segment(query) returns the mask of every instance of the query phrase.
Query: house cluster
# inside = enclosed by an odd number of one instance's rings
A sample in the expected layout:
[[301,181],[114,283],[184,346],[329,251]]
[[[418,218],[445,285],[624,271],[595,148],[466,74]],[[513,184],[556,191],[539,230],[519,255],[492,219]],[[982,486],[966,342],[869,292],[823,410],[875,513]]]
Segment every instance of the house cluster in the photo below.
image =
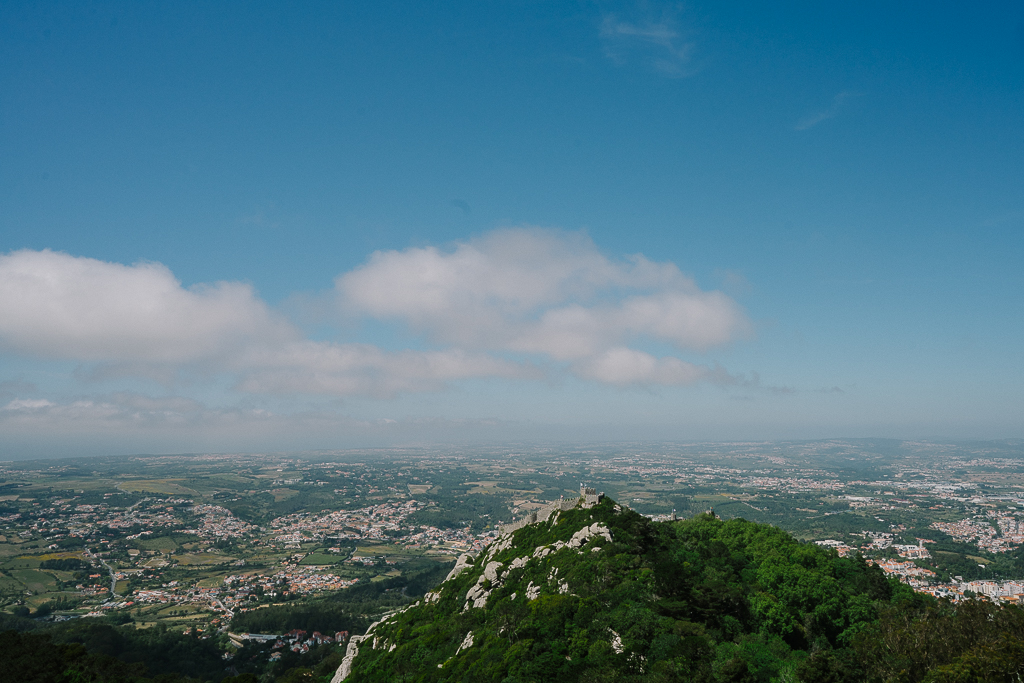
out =
[[[180,524],[173,514],[174,507],[165,505],[168,501],[146,498],[127,508],[109,507],[106,503],[73,505],[73,499],[57,499],[50,507],[42,508],[32,515],[31,521],[20,535],[26,539],[38,534],[51,541],[67,537],[84,538],[91,536],[103,528],[114,530],[147,529],[176,526]],[[0,518],[0,521],[14,521],[21,514]],[[137,538],[139,533],[128,537]]]
[[84,595],[94,596],[109,593],[109,584],[105,575],[98,573],[88,575],[89,583],[85,584],[77,584],[75,588]]
[[914,587],[927,587],[937,574],[934,571],[917,566],[913,561],[906,561],[902,562],[890,559],[885,560],[868,560],[869,563],[876,564],[888,575],[897,577],[903,582]]
[[996,602],[1005,603],[1024,604],[1024,581],[1016,580],[998,582],[989,580],[965,581],[959,576],[953,577],[954,581],[950,583],[934,583],[935,572],[918,566],[912,561],[899,561],[888,559],[877,561],[868,559],[868,563],[877,564],[887,575],[897,577],[900,581],[909,585],[917,592],[927,593],[936,597],[949,599],[955,602],[963,599],[967,596],[983,597]]
[[328,573],[321,573],[322,567],[311,565],[307,566],[291,566],[274,574],[274,580],[281,582],[286,582],[291,592],[302,594],[309,594],[347,588],[358,582],[358,578],[348,579],[343,579],[336,575]]
[[995,512],[989,512],[988,515],[994,519],[1001,535],[1004,541],[1009,544],[1018,545],[1024,543],[1024,521],[1016,517],[1005,514],[999,514]]
[[163,603],[165,604],[174,601],[174,595],[165,591],[157,590],[140,590],[134,591],[135,600],[139,602]]
[[866,539],[870,539],[867,544],[863,546],[865,550],[882,550],[892,546],[893,534],[888,532],[879,532],[865,531],[860,534]]
[[918,545],[903,545],[897,544],[892,546],[901,557],[908,559],[926,559],[931,557],[930,553],[924,545],[925,539],[920,539]]
[[825,540],[814,541],[818,545],[836,550],[840,557],[845,557],[857,550],[840,541],[831,539],[827,539]]
[[768,489],[794,492],[815,491],[832,491],[845,489],[846,484],[836,479],[817,479],[802,477],[789,477],[755,476],[742,481],[741,486],[763,489]]
[[234,516],[231,511],[223,507],[209,504],[191,506],[189,511],[198,518],[199,524],[197,528],[184,530],[184,533],[189,533],[205,538],[238,538],[257,530],[257,528]]
[[958,585],[962,591],[970,591],[978,595],[983,595],[995,600],[1003,602],[1012,602],[1020,604],[1024,597],[1024,581],[1018,580],[1000,582],[992,581],[978,581],[962,582]]
[[300,543],[331,538],[356,540],[371,539],[383,540],[389,538],[388,532],[400,533],[404,519],[424,505],[418,501],[411,500],[403,503],[389,503],[352,510],[340,510],[325,515],[305,513],[300,513],[278,518],[272,521],[270,526],[275,535],[275,541],[289,547],[297,547]]
[[1009,551],[1024,541],[1024,531],[1019,520],[1004,513],[1002,514],[991,511],[986,515],[977,515],[954,523],[938,522],[932,523],[931,527],[944,532],[958,541],[975,544],[981,549],[996,553]]
[[427,526],[416,532],[402,538],[401,542],[409,548],[432,547],[445,547],[459,552],[478,553],[492,540],[493,532],[474,535],[468,528],[441,529],[431,526]]
[[249,599],[252,594],[261,594],[275,596],[280,592],[289,592],[303,594],[308,594],[332,590],[341,590],[355,584],[359,579],[344,580],[334,574],[322,573],[322,567],[311,565],[286,565],[286,567],[272,575],[257,574],[243,575],[231,575],[224,578],[226,592],[225,603],[238,605]]
[[918,592],[928,593],[938,598],[946,598],[955,602],[964,599],[965,596],[980,597],[997,603],[1024,604],[1024,582],[1018,581],[1006,581],[1002,582],[990,581],[975,581],[965,582],[959,577],[953,577],[958,581],[948,584],[939,584],[931,586],[915,588]]
[[656,514],[643,515],[655,522],[660,522],[675,521],[679,518],[674,510],[670,513]]
[[268,644],[272,642],[270,658],[273,662],[281,657],[281,651],[287,649],[298,654],[305,654],[314,646],[332,643],[344,644],[349,638],[349,631],[339,631],[332,635],[323,634],[317,630],[309,634],[303,629],[295,629],[287,633],[279,635],[275,634],[246,633],[242,634],[228,633],[231,643],[237,647],[242,647],[246,641]]
[[289,649],[293,652],[304,655],[312,647],[326,643],[343,643],[348,640],[348,631],[340,631],[333,635],[325,635],[316,630],[307,637],[307,631],[299,629],[295,629],[278,637],[272,646],[271,650]]
[[358,579],[345,580],[335,575],[321,572],[322,568],[315,566],[287,566],[271,576],[261,574],[241,575],[231,575],[224,578],[222,587],[203,587],[196,585],[181,585],[176,581],[163,584],[159,589],[137,589],[132,594],[133,601],[143,603],[179,604],[196,603],[230,616],[235,610],[246,611],[243,606],[255,595],[264,594],[272,597],[284,592],[310,594],[347,588],[356,583]]

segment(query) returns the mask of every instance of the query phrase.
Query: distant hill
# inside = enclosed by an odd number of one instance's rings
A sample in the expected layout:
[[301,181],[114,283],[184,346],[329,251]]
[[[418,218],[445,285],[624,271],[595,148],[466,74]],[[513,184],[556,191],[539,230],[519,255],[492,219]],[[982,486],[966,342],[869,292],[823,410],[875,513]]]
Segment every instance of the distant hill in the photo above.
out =
[[685,521],[656,523],[605,498],[595,505],[556,512],[548,519],[501,536],[475,560],[465,555],[446,580],[420,602],[372,627],[363,638],[353,638],[333,683],[412,681],[490,681],[506,683],[553,681],[689,681],[753,683],[887,681],[1019,681],[1024,667],[1024,614],[1019,608],[1001,609],[977,602],[955,608],[914,593],[859,557],[840,558],[833,551],[800,542],[779,529],[738,519],[723,521],[708,513]]

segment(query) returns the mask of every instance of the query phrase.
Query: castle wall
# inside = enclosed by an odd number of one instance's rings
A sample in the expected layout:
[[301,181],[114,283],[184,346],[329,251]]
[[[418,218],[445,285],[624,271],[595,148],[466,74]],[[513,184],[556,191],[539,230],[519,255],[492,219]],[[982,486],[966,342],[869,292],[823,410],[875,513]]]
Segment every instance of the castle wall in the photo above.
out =
[[557,512],[568,510],[579,506],[587,508],[597,505],[603,497],[603,493],[597,493],[595,489],[581,486],[581,494],[579,498],[566,499],[562,498],[547,505],[525,516],[520,520],[499,526],[499,534],[503,536],[530,524],[547,521]]
[[524,527],[530,524],[547,521],[556,513],[574,508],[580,503],[581,499],[574,498],[572,499],[562,499],[553,502],[543,507],[536,511],[525,516],[521,519],[508,524],[501,525],[499,528],[500,535],[506,535]]

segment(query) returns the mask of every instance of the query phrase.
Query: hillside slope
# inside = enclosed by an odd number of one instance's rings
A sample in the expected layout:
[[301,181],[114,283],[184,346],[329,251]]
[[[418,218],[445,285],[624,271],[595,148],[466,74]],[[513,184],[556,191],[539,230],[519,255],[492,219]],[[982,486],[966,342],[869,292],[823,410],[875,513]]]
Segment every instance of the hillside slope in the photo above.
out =
[[[878,606],[891,601],[895,588],[876,567],[797,540],[777,528],[738,520],[722,521],[709,514],[678,522],[655,523],[605,498],[594,507],[569,509],[500,537],[474,561],[465,555],[448,578],[422,601],[372,627],[362,641],[352,643],[334,680],[355,683],[374,681],[510,681],[688,680],[749,681],[792,680],[810,651],[826,651],[849,644],[857,632],[878,619]],[[835,667],[825,663],[825,678]]]

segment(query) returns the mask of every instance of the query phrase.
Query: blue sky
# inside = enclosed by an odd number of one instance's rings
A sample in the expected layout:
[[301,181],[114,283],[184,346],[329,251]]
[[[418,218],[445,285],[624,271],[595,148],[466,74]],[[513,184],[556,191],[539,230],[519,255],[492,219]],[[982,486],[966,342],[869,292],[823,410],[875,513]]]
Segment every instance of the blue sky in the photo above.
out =
[[402,3],[178,3],[2,3],[0,13],[0,456],[215,450],[279,450],[478,440],[714,440],[864,436],[919,438],[1021,438],[1024,344],[1024,11],[1019,4],[863,3],[848,6],[703,3],[446,3],[440,7]]

